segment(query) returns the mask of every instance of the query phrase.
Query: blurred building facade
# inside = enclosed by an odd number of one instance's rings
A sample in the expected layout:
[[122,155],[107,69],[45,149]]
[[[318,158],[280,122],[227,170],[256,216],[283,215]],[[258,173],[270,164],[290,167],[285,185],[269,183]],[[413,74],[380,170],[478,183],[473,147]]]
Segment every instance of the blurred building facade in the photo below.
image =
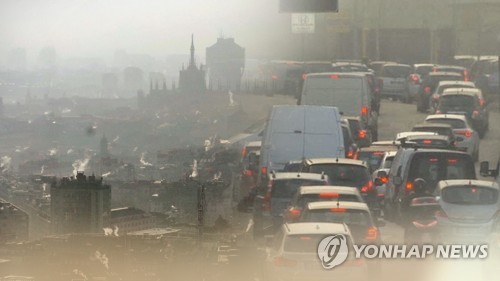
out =
[[218,38],[216,43],[206,49],[206,61],[208,73],[208,81],[210,90],[234,90],[240,88],[242,74],[245,66],[245,49],[237,44],[235,42],[234,38]]
[[52,184],[50,193],[51,197],[51,224],[52,232],[56,234],[75,233],[102,233],[104,227],[109,225],[111,207],[111,186],[102,183],[102,178],[97,180],[95,176],[85,176],[82,172],[78,172],[75,178],[73,177],[69,178],[65,177],[58,182]]
[[10,203],[0,200],[0,245],[4,243],[13,242],[27,241],[29,233],[29,218],[28,214],[23,211]]

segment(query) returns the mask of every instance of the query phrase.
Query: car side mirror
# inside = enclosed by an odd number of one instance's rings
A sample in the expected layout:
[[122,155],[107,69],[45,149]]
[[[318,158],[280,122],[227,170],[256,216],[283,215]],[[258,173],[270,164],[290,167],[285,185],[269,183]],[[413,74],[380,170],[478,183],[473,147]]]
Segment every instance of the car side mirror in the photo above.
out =
[[394,184],[398,186],[402,184],[402,178],[399,176],[395,176],[393,179]]
[[489,177],[491,174],[490,175],[489,162],[487,161],[482,161],[480,164],[480,175],[484,177]]

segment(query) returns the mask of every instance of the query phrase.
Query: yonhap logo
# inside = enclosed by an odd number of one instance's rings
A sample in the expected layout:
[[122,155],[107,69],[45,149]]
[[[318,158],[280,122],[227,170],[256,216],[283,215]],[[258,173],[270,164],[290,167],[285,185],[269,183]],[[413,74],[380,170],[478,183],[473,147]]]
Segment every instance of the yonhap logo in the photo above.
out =
[[322,239],[319,244],[317,250],[318,256],[321,261],[323,268],[327,269],[331,269],[345,262],[347,258],[349,253],[347,240],[346,236],[341,234],[327,236]]

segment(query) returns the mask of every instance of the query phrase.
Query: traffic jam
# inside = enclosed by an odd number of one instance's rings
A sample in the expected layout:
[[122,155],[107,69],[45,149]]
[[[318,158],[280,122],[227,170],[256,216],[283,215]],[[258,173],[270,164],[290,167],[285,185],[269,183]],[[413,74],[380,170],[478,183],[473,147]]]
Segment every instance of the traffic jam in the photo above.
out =
[[[378,245],[389,243],[412,245],[463,244],[490,244],[490,254],[499,244],[500,218],[499,183],[498,179],[500,154],[497,140],[488,151],[489,161],[482,161],[480,155],[481,143],[491,135],[489,119],[498,95],[498,84],[487,82],[496,79],[481,70],[492,64],[498,81],[498,57],[456,56],[453,65],[418,64],[410,65],[387,61],[318,63],[314,62],[293,62],[288,73],[283,70],[283,93],[296,97],[297,105],[273,105],[264,127],[242,149],[240,190],[246,195],[237,207],[239,211],[250,215],[254,240],[263,242],[267,251],[265,276],[271,279],[288,280],[304,277],[317,279],[341,276],[362,280],[387,271],[381,261],[353,259],[350,255],[343,265],[331,272],[321,267],[317,252],[320,241],[325,235],[344,234],[349,244]],[[384,131],[393,124],[403,123],[405,119],[388,111],[404,106],[405,115],[409,115],[413,125],[393,134],[394,129]],[[399,238],[389,238],[391,233],[400,233]]]

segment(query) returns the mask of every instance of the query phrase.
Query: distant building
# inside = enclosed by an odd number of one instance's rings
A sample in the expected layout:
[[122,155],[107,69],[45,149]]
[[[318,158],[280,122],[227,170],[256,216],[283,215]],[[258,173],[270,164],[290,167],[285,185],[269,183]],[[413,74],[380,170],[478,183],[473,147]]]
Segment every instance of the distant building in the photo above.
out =
[[102,77],[102,97],[114,97],[118,95],[118,77],[116,74],[112,73],[103,73],[101,79]]
[[204,94],[206,90],[205,73],[201,64],[199,68],[196,65],[194,53],[195,52],[193,35],[192,38],[190,53],[190,61],[188,67],[184,70],[184,65],[180,72],[179,81],[179,91],[184,94],[193,95],[197,95]]
[[28,214],[18,208],[10,203],[0,200],[0,244],[10,242],[17,242],[24,241],[28,240],[29,230],[29,218]]
[[216,43],[206,49],[206,56],[209,81],[209,88],[212,90],[236,90],[240,88],[241,78],[245,65],[245,49],[235,43],[234,38],[218,38]]
[[132,96],[138,92],[136,91],[143,89],[144,77],[143,72],[140,68],[136,67],[128,67],[124,69],[123,74],[124,92],[126,96]]
[[102,233],[103,227],[109,225],[111,198],[111,186],[102,183],[102,178],[97,180],[95,176],[85,176],[82,172],[78,172],[75,178],[69,178],[65,177],[51,186],[51,208],[52,232],[57,234],[74,233]]
[[110,228],[118,229],[119,234],[128,234],[126,233],[150,229],[156,227],[156,218],[149,213],[139,209],[131,207],[126,207],[122,208],[112,209],[111,212]]

